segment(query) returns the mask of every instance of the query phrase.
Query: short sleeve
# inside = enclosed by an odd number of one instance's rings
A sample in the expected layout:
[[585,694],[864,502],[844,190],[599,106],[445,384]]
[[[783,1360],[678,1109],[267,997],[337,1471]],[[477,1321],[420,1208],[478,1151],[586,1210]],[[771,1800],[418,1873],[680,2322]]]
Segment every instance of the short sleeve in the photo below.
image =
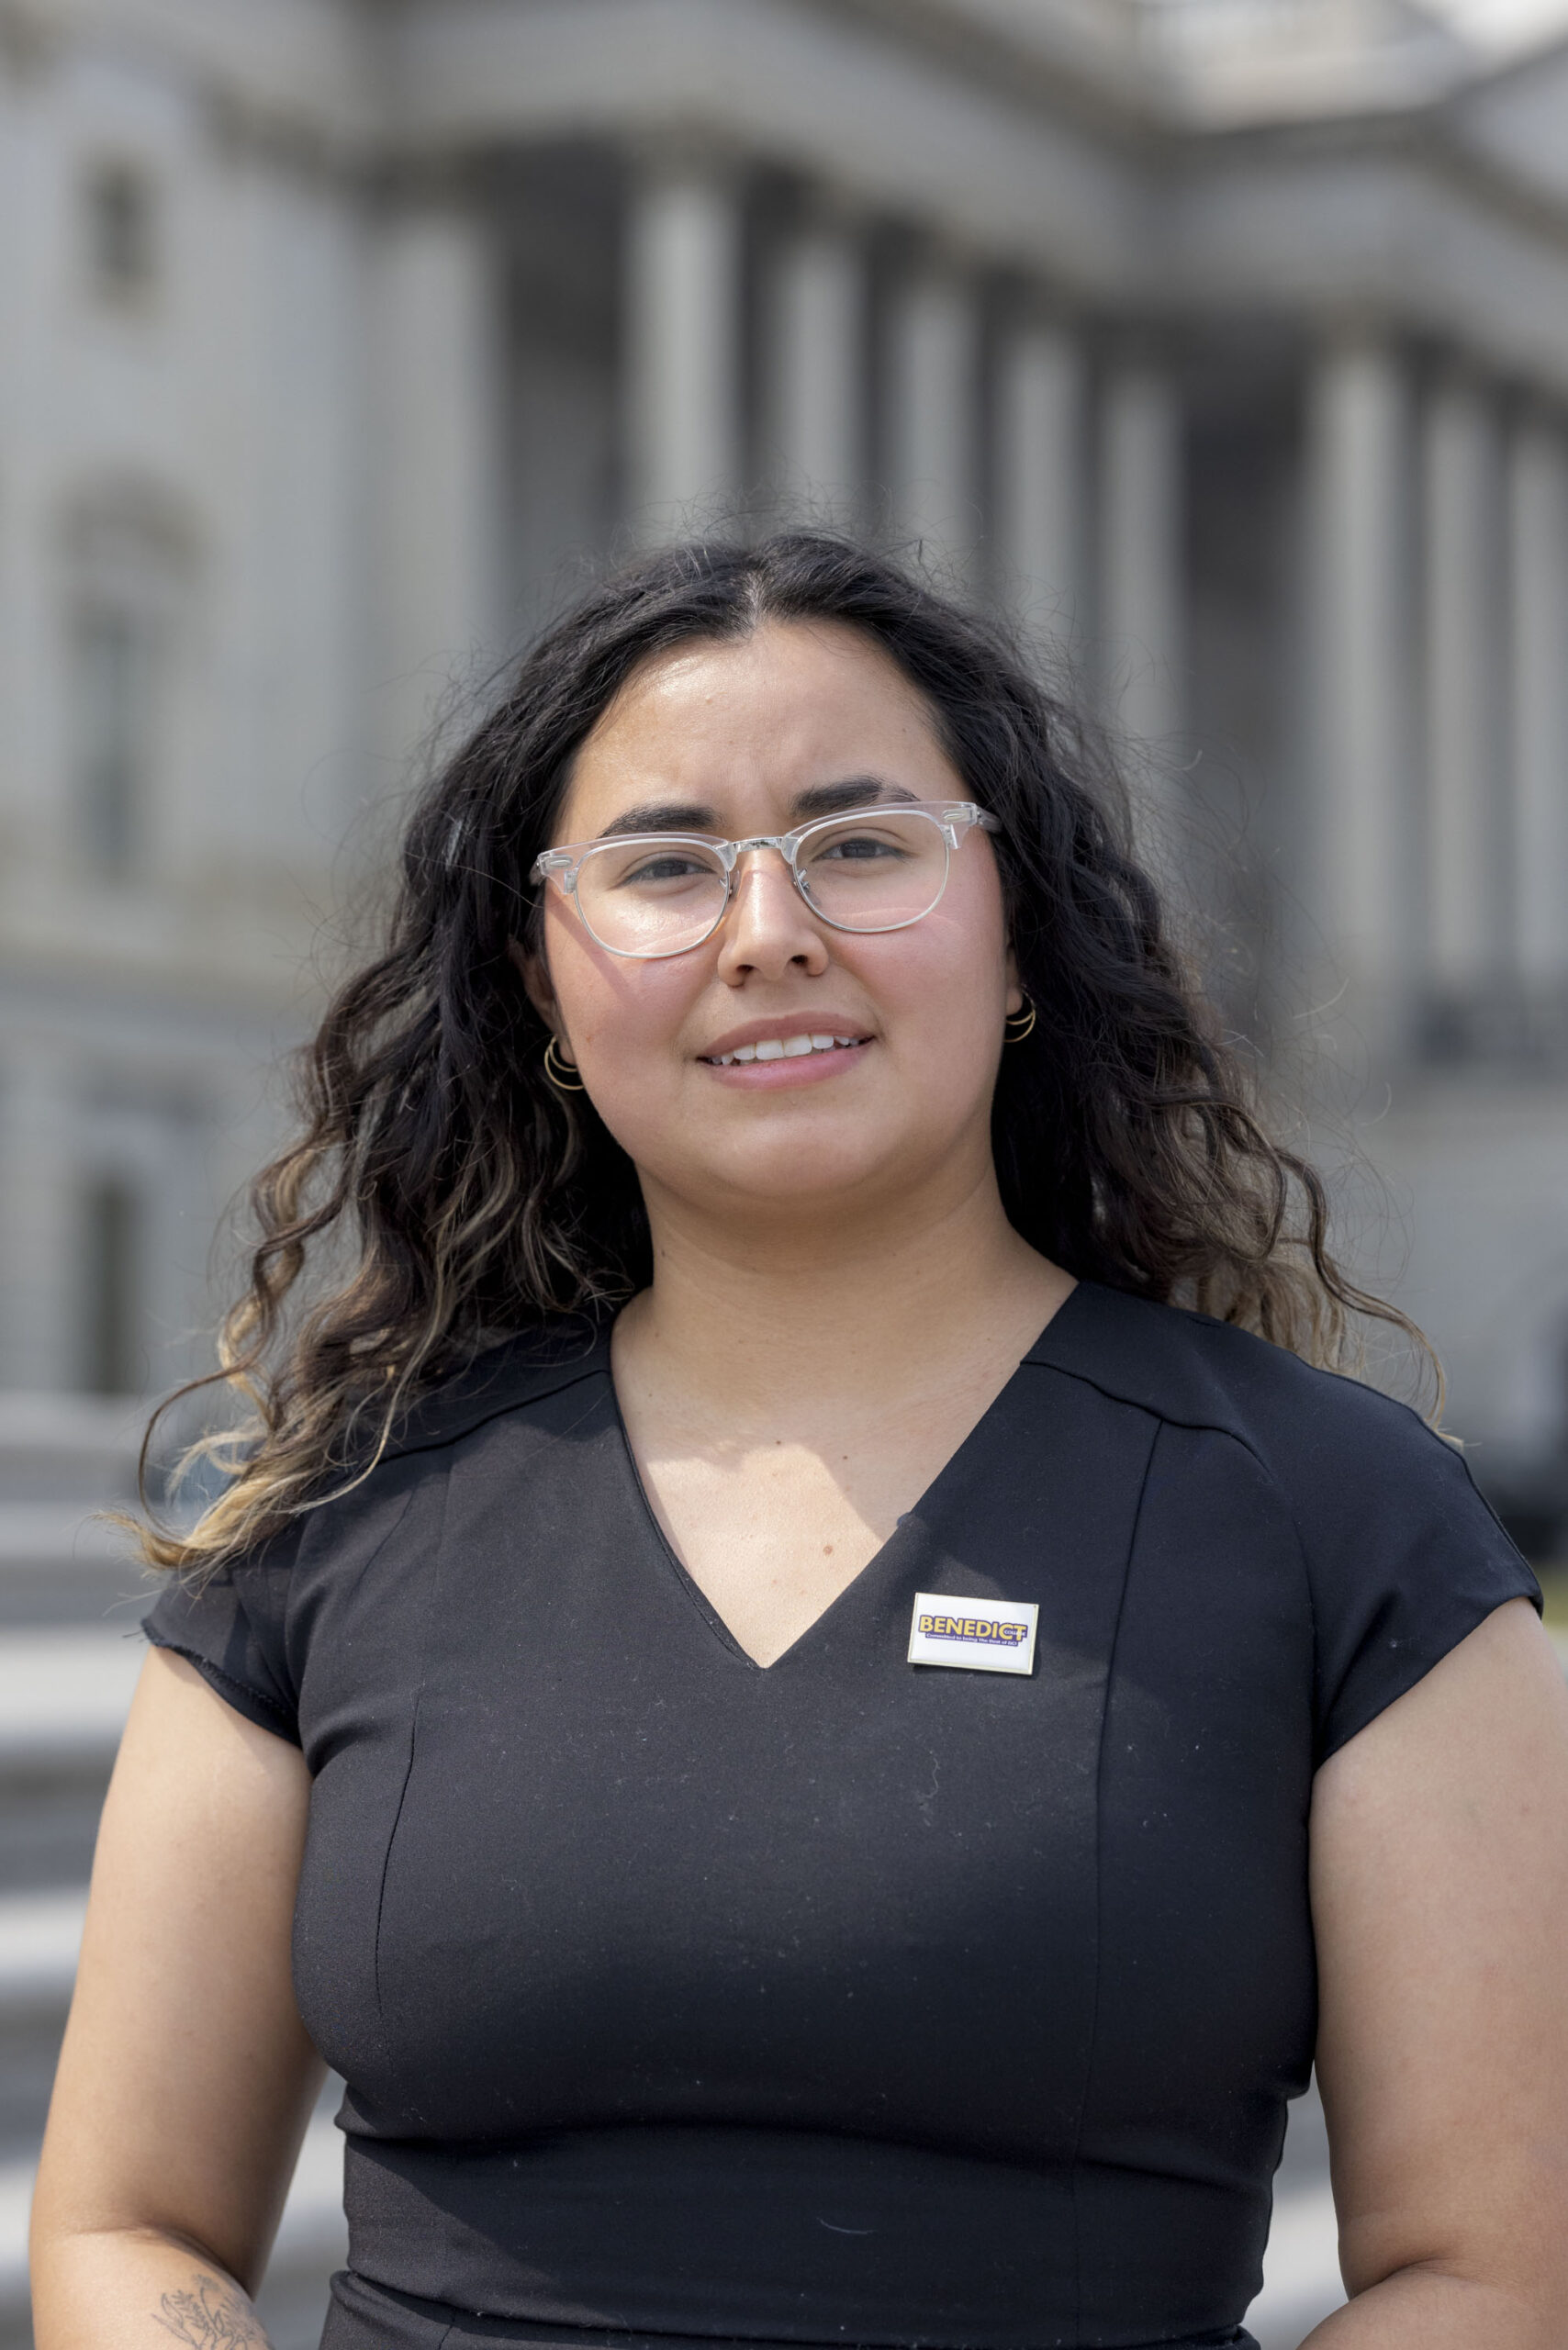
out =
[[1402,1405],[1346,1382],[1331,1382],[1347,1393],[1308,1427],[1306,1446],[1297,1454],[1296,1510],[1311,1586],[1316,1648],[1315,1713],[1318,1761],[1326,1759],[1405,1693],[1506,1601],[1526,1596],[1540,1609],[1542,1598],[1535,1576],[1476,1488],[1462,1453]]
[[188,1659],[219,1695],[250,1721],[299,1745],[297,1698],[286,1651],[286,1616],[298,1538],[297,1528],[286,1531],[260,1552],[220,1569],[204,1582],[171,1577],[142,1626],[149,1642]]

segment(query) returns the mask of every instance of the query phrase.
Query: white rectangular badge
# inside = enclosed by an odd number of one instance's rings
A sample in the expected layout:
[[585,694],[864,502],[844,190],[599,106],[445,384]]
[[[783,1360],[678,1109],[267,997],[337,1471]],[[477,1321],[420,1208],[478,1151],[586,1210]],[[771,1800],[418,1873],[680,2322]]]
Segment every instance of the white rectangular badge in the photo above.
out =
[[1038,1608],[1036,1603],[1018,1603],[922,1593],[914,1598],[908,1657],[909,1662],[1027,1675],[1033,1672]]

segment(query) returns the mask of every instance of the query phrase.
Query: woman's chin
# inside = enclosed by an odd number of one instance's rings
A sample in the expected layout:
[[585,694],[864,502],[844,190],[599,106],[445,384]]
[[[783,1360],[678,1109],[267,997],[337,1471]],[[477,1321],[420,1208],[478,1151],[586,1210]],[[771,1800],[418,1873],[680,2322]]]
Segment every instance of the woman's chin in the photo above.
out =
[[797,1130],[788,1136],[749,1136],[748,1147],[717,1150],[705,1169],[690,1170],[679,1188],[690,1196],[700,1196],[722,1214],[749,1205],[761,1218],[787,1218],[796,1210],[820,1220],[837,1214],[857,1215],[880,1203],[909,1200],[931,1170],[928,1150],[890,1150],[885,1134],[868,1149],[864,1136],[834,1135],[824,1122],[816,1134]]

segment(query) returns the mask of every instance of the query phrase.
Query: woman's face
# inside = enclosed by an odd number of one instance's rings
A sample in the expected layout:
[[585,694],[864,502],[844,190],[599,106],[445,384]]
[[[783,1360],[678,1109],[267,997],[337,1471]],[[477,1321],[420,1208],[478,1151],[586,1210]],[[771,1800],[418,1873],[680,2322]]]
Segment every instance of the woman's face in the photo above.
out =
[[[544,893],[543,958],[520,957],[531,993],[610,1130],[635,1163],[653,1209],[661,1194],[722,1214],[842,1207],[853,1214],[935,1191],[963,1194],[990,1169],[989,1110],[1007,1011],[1017,1007],[996,861],[983,831],[961,834],[940,903],[912,928],[859,935],[831,928],[802,900],[777,852],[745,855],[724,921],[703,945],[664,960],[628,960],[599,947],[554,884]],[[941,746],[924,699],[876,644],[837,623],[767,622],[742,642],[692,643],[652,659],[630,679],[581,746],[552,843],[588,843],[613,825],[739,837],[783,834],[815,816],[869,798],[962,800],[969,795]],[[853,1040],[808,1053],[721,1066],[738,1046],[812,1036]]]

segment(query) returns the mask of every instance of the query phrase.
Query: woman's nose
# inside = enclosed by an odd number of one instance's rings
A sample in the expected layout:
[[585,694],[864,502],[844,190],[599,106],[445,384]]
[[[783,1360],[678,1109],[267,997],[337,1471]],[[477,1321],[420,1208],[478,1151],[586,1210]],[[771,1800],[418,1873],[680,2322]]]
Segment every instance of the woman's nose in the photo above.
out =
[[778,977],[794,965],[813,975],[826,968],[828,954],[821,928],[796,887],[786,860],[775,850],[756,850],[745,853],[736,872],[734,890],[721,929],[719,975],[734,983],[752,970],[764,977]]

